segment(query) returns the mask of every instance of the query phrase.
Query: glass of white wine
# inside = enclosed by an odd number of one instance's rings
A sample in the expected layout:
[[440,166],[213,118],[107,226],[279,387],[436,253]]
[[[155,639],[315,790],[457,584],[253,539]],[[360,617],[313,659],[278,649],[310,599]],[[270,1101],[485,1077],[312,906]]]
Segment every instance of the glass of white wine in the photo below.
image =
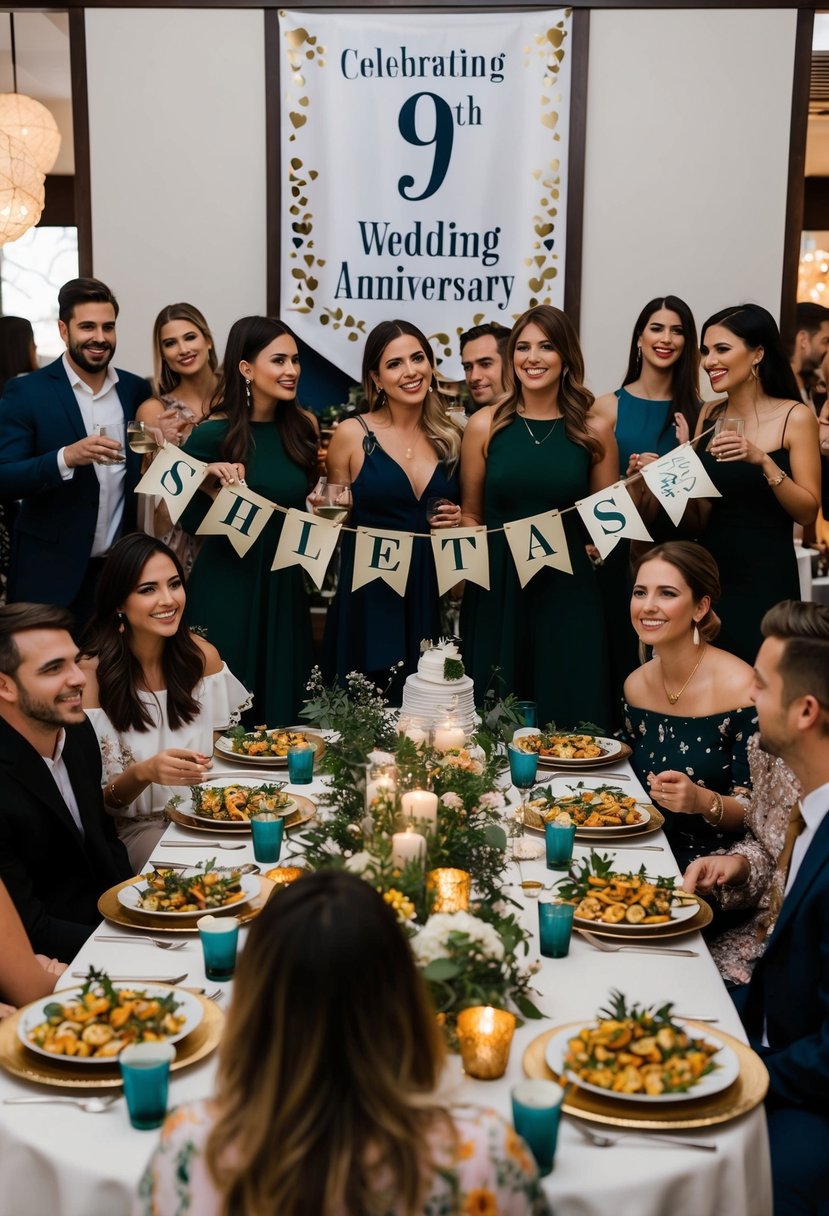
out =
[[159,430],[140,421],[134,420],[127,423],[126,431],[128,445],[133,452],[143,455],[148,454],[153,455],[162,443],[162,436]]
[[325,485],[320,485],[315,489],[313,497],[314,513],[320,517],[334,524],[343,524],[351,511],[352,503],[351,486],[347,484],[339,484],[326,481]]

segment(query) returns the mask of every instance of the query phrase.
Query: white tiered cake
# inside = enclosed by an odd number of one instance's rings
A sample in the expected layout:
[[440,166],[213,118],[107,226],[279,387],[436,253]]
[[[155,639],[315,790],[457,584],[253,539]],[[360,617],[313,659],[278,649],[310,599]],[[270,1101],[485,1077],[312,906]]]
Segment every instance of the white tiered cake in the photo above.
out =
[[[441,639],[436,645],[428,644],[428,648],[421,654],[417,672],[407,678],[403,691],[401,716],[419,718],[432,727],[441,723],[451,716],[468,735],[476,728],[478,721],[475,713],[473,680],[464,673],[459,651],[455,643]],[[462,674],[447,679],[446,670],[448,660],[452,669]]]

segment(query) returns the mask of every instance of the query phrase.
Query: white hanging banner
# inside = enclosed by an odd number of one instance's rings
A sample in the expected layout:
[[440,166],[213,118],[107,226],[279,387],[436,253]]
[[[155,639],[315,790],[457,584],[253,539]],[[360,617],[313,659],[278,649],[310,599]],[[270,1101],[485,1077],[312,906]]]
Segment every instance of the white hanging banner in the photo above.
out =
[[721,496],[691,444],[687,442],[641,469],[642,476],[648,487],[661,504],[676,526],[680,521],[690,498],[710,498]]
[[464,580],[478,584],[488,590],[490,586],[487,533],[486,526],[470,528],[439,529],[432,532],[431,542],[437,575],[439,595],[443,595],[456,584]]
[[542,11],[397,13],[281,10],[279,15],[280,97],[268,101],[281,112],[282,316],[310,346],[357,380],[365,337],[377,322],[399,315],[416,324],[432,339],[443,375],[460,380],[459,333],[484,320],[511,322],[532,304],[563,305],[572,29],[569,8]]
[[197,535],[226,535],[240,557],[244,556],[260,535],[273,513],[274,507],[270,501],[241,485],[233,487],[226,486],[221,489],[197,530]]
[[136,487],[136,493],[160,496],[165,502],[172,522],[176,524],[203,481],[207,465],[186,454],[173,444],[168,443],[158,451],[152,462]]
[[385,582],[400,596],[404,596],[410,566],[413,543],[412,533],[388,530],[378,531],[358,527],[356,534],[352,590],[356,590],[378,578]]
[[505,535],[510,548],[522,588],[544,567],[551,567],[573,575],[564,527],[559,512],[549,512],[504,524]]
[[327,569],[341,534],[341,527],[314,515],[292,508],[287,512],[271,569],[275,570],[299,564],[306,569],[318,589],[322,588]]
[[627,489],[620,482],[575,504],[601,557],[606,557],[615,547],[622,538],[647,541],[652,539]]

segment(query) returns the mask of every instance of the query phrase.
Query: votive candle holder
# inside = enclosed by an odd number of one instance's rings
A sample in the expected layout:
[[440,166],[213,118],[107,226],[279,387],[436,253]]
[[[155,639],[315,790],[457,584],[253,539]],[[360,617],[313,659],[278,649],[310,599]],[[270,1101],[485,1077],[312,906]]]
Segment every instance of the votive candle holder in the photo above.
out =
[[470,873],[461,869],[444,867],[432,870],[427,874],[427,887],[434,892],[433,913],[450,913],[460,911],[468,911],[470,901],[471,879]]
[[457,1016],[457,1032],[464,1071],[470,1076],[482,1080],[493,1080],[502,1077],[508,1064],[511,1043],[515,1028],[515,1016],[509,1012],[489,1006],[477,1006],[462,1010]]

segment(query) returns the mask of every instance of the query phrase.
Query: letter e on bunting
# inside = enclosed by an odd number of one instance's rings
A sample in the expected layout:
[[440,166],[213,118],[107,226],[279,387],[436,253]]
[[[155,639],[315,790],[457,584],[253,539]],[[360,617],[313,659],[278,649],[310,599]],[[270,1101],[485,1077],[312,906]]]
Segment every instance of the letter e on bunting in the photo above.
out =
[[239,556],[243,558],[264,529],[274,510],[273,504],[267,499],[240,485],[234,488],[226,487],[222,488],[197,530],[197,535],[226,535]]
[[559,512],[549,512],[504,524],[504,529],[512,554],[522,588],[544,567],[552,567],[573,575],[564,529]]
[[622,538],[641,540],[652,540],[625,486],[620,482],[575,504],[602,559],[611,552]]
[[185,509],[204,479],[206,464],[186,454],[173,444],[167,444],[158,453],[136,487],[136,493],[158,495],[164,501],[173,523],[177,523]]
[[309,574],[318,589],[322,588],[326,572],[340,535],[340,524],[335,524],[297,509],[288,509],[271,569],[275,570],[300,564]]
[[490,586],[487,535],[485,526],[465,529],[455,528],[449,530],[441,529],[432,533],[431,541],[438,582],[438,592],[441,596],[456,584],[464,580],[476,583],[488,590]]
[[413,542],[412,533],[391,530],[377,531],[361,528],[357,528],[356,535],[352,590],[356,590],[378,578],[385,582],[400,596],[404,596],[409,572]]
[[644,467],[641,471],[642,477],[650,490],[658,500],[675,525],[679,524],[690,498],[721,496],[690,443],[685,443]]

